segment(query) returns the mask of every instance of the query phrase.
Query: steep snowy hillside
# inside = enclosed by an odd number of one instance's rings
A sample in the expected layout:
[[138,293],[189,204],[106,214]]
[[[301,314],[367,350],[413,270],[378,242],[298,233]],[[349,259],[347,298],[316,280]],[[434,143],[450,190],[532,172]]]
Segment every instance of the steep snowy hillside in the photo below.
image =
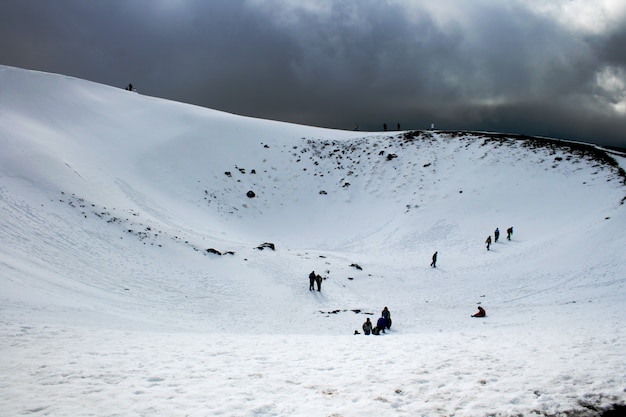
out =
[[[450,308],[475,302],[506,270],[508,281],[534,289],[556,286],[549,274],[586,280],[587,269],[620,260],[623,222],[624,173],[609,156],[593,147],[532,138],[509,138],[504,135],[452,132],[398,132],[389,134],[334,131],[247,118],[148,97],[71,78],[3,67],[2,130],[3,264],[23,279],[9,281],[8,292],[19,295],[23,286],[41,288],[40,275],[53,272],[64,285],[44,285],[41,291],[62,299],[74,310],[74,299],[86,293],[96,298],[98,314],[115,306],[120,296],[127,302],[118,315],[125,316],[128,308],[154,316],[153,297],[166,290],[180,305],[184,327],[197,328],[211,309],[224,312],[233,292],[247,318],[258,312],[258,329],[272,311],[286,307],[274,324],[283,331],[310,331],[296,319],[287,329],[281,320],[299,315],[281,302],[282,298],[299,299],[310,269],[322,271],[333,299],[321,303],[327,310],[354,309],[386,303],[374,289],[378,287],[402,287],[405,281],[438,276],[428,268],[430,256],[437,249],[447,282],[473,281],[477,293],[463,295],[446,292],[451,301],[438,300],[430,288],[433,283],[419,283],[421,293]],[[503,230],[515,225],[516,247],[509,245],[486,252],[482,241],[498,226]],[[408,300],[395,307],[405,309],[409,317],[422,307]],[[207,293],[187,307],[186,297],[206,286]],[[303,299],[305,316],[320,307],[317,301]],[[567,286],[551,297],[568,303]],[[272,289],[268,300],[257,300],[260,288]],[[348,324],[342,321],[326,330],[342,333]],[[255,249],[266,242],[275,244],[276,251]],[[168,310],[159,323],[172,321]],[[255,326],[245,320],[241,324],[245,329]],[[349,267],[358,263],[364,270]]]
[[[402,372],[407,362],[427,352],[445,369],[446,353],[461,358],[465,342],[473,358],[486,348],[504,349],[512,356],[536,353],[536,361],[529,369],[534,385],[523,399],[507,398],[503,415],[537,409],[546,414],[560,410],[563,399],[593,394],[593,403],[622,402],[626,378],[623,340],[626,305],[626,189],[626,155],[584,144],[480,132],[415,131],[399,132],[344,132],[249,118],[150,97],[73,78],[0,66],[0,315],[4,350],[10,354],[36,340],[46,340],[60,349],[71,338],[80,340],[80,349],[93,350],[99,343],[87,334],[131,340],[127,352],[143,342],[142,331],[170,341],[181,331],[190,346],[208,343],[204,338],[215,333],[232,342],[231,355],[247,355],[234,345],[260,345],[286,353],[279,339],[296,350],[309,344],[340,345],[337,358],[364,347],[350,335],[369,317],[375,320],[385,304],[393,311],[395,344],[377,347],[401,351],[390,363],[391,374],[411,387],[415,378]],[[500,409],[493,397],[480,397],[475,412],[460,413],[468,403],[448,405],[460,387],[452,385],[431,400],[442,404],[433,415],[486,415]],[[563,362],[551,377],[568,387],[554,396],[535,394],[551,384],[540,377],[553,354],[562,359],[575,350],[579,365]],[[351,415],[349,411],[299,409],[261,412],[253,406],[244,413],[226,409],[233,415]],[[429,405],[413,406],[422,393],[398,407],[411,416],[427,412]],[[314,270],[324,277],[321,291],[308,291],[308,273]],[[486,364],[484,371],[502,377],[508,370],[495,365],[499,357]],[[479,303],[488,309],[486,321],[469,318]],[[600,378],[596,386],[567,383],[572,379]],[[31,411],[20,395],[19,409],[0,408],[0,413]],[[487,250],[484,242],[499,227],[500,239]],[[458,368],[471,374],[483,365],[461,362]],[[428,379],[430,393],[442,378],[449,379],[449,373]],[[519,378],[505,385],[506,392],[517,390]],[[438,251],[437,268],[429,267],[433,252]],[[293,358],[306,367],[313,366],[304,357]],[[116,415],[102,408],[93,415]],[[354,416],[370,408],[363,402]],[[509,241],[505,235],[509,226],[515,231]],[[586,354],[601,351],[602,359]],[[5,390],[2,401],[15,393]],[[547,343],[538,349],[534,341]]]

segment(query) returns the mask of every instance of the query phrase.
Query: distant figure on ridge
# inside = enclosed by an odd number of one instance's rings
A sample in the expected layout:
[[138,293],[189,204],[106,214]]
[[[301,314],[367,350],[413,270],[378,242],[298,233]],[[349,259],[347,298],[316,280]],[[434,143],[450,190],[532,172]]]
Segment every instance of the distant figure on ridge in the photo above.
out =
[[364,323],[363,322],[362,328],[365,336],[366,335],[370,335],[370,334],[372,331],[372,324],[369,318],[368,317]]
[[513,233],[513,227],[509,227],[507,230],[507,240],[511,240],[511,237]]
[[126,90],[131,91],[133,91],[133,86],[131,82],[126,88]]
[[390,310],[389,312],[388,307],[385,306],[382,312],[381,311],[381,315],[385,320],[385,328],[390,329],[391,325],[392,325],[392,321],[390,317]]
[[383,126],[385,133],[387,130],[387,126],[385,122],[383,125]]
[[492,241],[491,239],[491,235],[489,235],[486,240],[485,242],[486,244],[487,250],[490,250],[490,246]]
[[473,317],[485,317],[486,315],[486,311],[480,306],[478,306],[478,312],[470,316]]
[[314,290],[314,286],[316,275],[314,271],[312,271],[309,275],[310,284],[309,291]]
[[432,256],[432,261],[430,265],[431,267],[436,268],[437,256],[437,250]]
[[496,243],[498,241],[500,233],[498,228],[496,228],[494,232],[494,243]]
[[320,274],[316,275],[315,279],[317,286],[317,290],[318,292],[321,291],[322,278]]

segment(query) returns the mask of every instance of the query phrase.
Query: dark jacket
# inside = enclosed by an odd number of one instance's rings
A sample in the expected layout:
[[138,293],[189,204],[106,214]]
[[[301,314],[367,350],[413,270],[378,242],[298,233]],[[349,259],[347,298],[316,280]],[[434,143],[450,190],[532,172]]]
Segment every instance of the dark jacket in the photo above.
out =
[[370,322],[369,319],[367,321],[363,323],[362,328],[365,334],[367,335],[371,333],[372,329],[372,325],[371,320]]
[[380,317],[377,322],[377,327],[382,330],[383,329],[386,327],[386,321],[384,317]]

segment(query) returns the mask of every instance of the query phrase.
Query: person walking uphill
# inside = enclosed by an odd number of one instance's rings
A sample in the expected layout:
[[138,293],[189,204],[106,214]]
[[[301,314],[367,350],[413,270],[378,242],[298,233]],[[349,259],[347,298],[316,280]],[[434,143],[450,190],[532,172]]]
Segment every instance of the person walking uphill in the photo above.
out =
[[362,328],[365,335],[370,335],[370,334],[372,331],[372,324],[369,318],[368,317],[364,323],[363,322]]
[[322,278],[320,274],[316,275],[315,279],[317,286],[317,290],[318,292],[321,291]]
[[490,248],[491,242],[492,242],[491,237],[491,235],[489,235],[486,240],[485,242],[487,250],[491,249]]
[[314,271],[312,271],[309,275],[310,284],[309,289],[310,291],[314,290],[314,285],[316,277],[316,275]]
[[509,227],[507,230],[507,240],[511,240],[511,237],[513,233],[513,227]]
[[494,232],[494,243],[497,243],[499,238],[500,233],[498,228],[496,228]]

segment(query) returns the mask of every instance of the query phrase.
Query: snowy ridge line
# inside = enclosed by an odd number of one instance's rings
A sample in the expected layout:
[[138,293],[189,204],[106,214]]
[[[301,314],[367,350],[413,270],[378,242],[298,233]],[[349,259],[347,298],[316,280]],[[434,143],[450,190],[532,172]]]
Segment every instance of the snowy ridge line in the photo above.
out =
[[527,146],[534,149],[541,148],[553,151],[559,149],[569,154],[597,161],[607,165],[617,170],[618,175],[626,182],[626,172],[615,159],[609,156],[609,154],[614,154],[619,156],[626,157],[626,151],[617,150],[583,142],[529,135],[480,131],[458,130],[435,130],[431,131],[423,130],[416,130],[416,131],[410,131],[405,134],[410,136],[415,132],[421,135],[428,135],[429,132],[446,134],[452,137],[456,137],[465,138],[468,134],[477,138],[494,139],[504,141],[511,140],[520,141],[528,145]]
[[[490,131],[472,130],[447,130],[429,130],[433,132],[439,132],[452,134],[467,133],[477,135],[486,135],[490,136],[492,135],[515,139],[526,140],[542,140],[542,141],[568,144],[572,144],[583,147],[593,147],[606,152],[614,153],[621,156],[626,156],[626,149],[617,147],[606,147],[590,143],[559,138],[555,138],[544,136],[531,135],[511,133]],[[415,130],[418,131],[430,131],[428,130]]]

